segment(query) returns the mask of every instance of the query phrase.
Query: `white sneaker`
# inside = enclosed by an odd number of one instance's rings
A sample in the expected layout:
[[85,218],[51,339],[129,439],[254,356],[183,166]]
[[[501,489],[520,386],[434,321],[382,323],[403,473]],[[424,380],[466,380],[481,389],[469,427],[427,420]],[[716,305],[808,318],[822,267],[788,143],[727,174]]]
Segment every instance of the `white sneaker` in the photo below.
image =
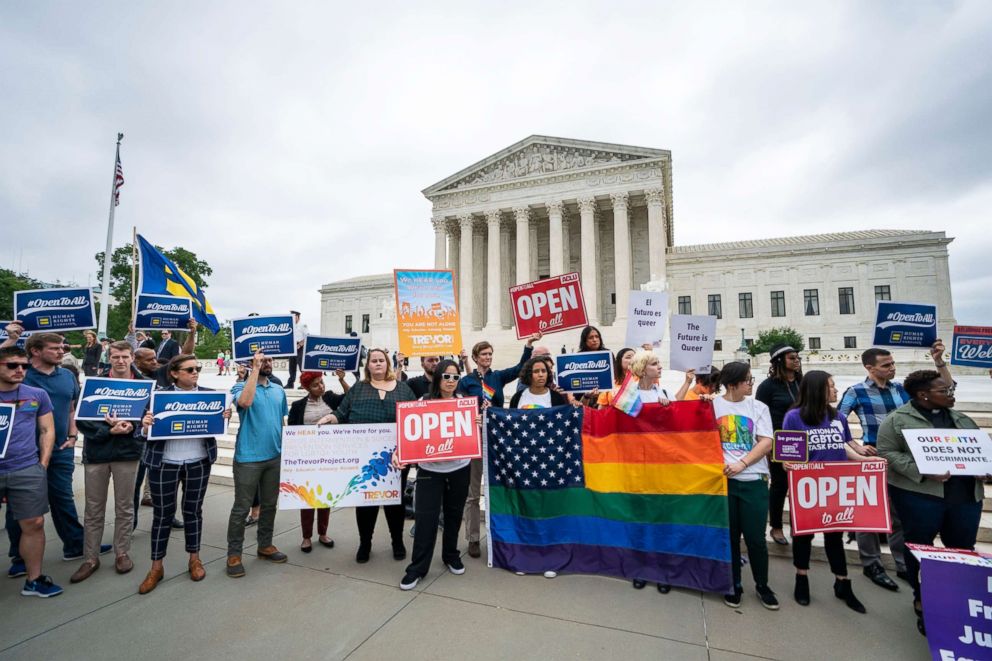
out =
[[420,580],[420,577],[408,573],[404,576],[399,585],[400,589],[406,591],[411,590],[417,586]]
[[548,570],[550,571],[545,571],[543,574],[545,578],[549,578],[549,579],[558,577],[557,576],[557,572]]
[[524,572],[520,572],[518,571],[514,573],[518,576],[524,576],[525,574]]

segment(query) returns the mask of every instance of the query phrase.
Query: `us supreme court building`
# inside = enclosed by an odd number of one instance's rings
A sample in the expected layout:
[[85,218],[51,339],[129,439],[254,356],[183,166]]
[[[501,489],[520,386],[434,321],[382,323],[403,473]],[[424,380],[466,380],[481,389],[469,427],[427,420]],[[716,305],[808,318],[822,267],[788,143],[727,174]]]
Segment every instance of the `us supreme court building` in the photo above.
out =
[[[760,330],[789,325],[804,335],[807,351],[849,362],[871,345],[876,300],[937,303],[939,332],[949,341],[954,323],[947,252],[951,240],[942,231],[864,230],[695,245],[676,244],[672,158],[669,150],[534,135],[491,155],[422,190],[432,206],[429,229],[434,235],[434,263],[396,264],[400,268],[435,268],[455,271],[465,348],[486,338],[507,361],[516,359],[518,348],[508,293],[510,286],[568,272],[580,272],[589,321],[601,329],[607,347],[615,350],[623,346],[630,289],[667,291],[671,313],[712,315],[718,317],[714,362],[730,361],[741,344],[756,339]],[[356,331],[367,346],[397,347],[392,273],[363,276],[326,284],[321,289],[321,334],[330,335]],[[578,330],[550,335],[543,343],[557,353],[563,344],[571,352],[578,344]],[[667,337],[660,354],[667,363]]]

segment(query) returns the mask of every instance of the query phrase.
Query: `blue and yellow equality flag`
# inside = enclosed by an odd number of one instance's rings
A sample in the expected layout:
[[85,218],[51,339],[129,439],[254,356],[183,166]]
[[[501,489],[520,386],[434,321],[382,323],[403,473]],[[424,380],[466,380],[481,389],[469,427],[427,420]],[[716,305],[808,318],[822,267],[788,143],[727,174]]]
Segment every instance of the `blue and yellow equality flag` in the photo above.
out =
[[138,245],[140,252],[140,275],[138,293],[168,295],[188,298],[193,302],[192,310],[195,320],[215,333],[219,332],[220,326],[211,306],[204,296],[202,289],[197,286],[196,282],[142,236],[137,234]]

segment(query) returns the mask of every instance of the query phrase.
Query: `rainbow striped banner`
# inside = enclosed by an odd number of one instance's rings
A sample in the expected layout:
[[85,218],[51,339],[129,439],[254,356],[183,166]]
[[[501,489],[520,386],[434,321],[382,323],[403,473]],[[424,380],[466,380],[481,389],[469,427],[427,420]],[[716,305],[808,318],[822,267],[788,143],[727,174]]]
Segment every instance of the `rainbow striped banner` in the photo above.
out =
[[596,574],[651,581],[722,594],[731,591],[730,545],[726,479],[723,474],[723,454],[711,403],[702,401],[644,405],[640,416],[633,418],[612,407],[600,410],[566,407],[536,410],[488,410],[487,415],[487,513],[490,565],[530,574],[548,571]]

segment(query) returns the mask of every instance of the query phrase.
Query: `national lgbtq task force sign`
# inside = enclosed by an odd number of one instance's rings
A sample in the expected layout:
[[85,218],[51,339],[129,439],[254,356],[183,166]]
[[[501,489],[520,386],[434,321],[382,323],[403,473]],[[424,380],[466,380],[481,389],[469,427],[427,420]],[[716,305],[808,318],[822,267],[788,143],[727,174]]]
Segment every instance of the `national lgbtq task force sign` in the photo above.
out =
[[296,347],[294,338],[295,324],[292,314],[277,314],[239,318],[232,320],[233,349],[233,360],[250,360],[258,350],[270,357],[287,357],[296,355]]
[[14,302],[15,318],[20,321],[26,332],[55,332],[92,329],[96,327],[96,321],[93,302],[93,291],[89,288],[56,288],[18,291],[14,293]]

